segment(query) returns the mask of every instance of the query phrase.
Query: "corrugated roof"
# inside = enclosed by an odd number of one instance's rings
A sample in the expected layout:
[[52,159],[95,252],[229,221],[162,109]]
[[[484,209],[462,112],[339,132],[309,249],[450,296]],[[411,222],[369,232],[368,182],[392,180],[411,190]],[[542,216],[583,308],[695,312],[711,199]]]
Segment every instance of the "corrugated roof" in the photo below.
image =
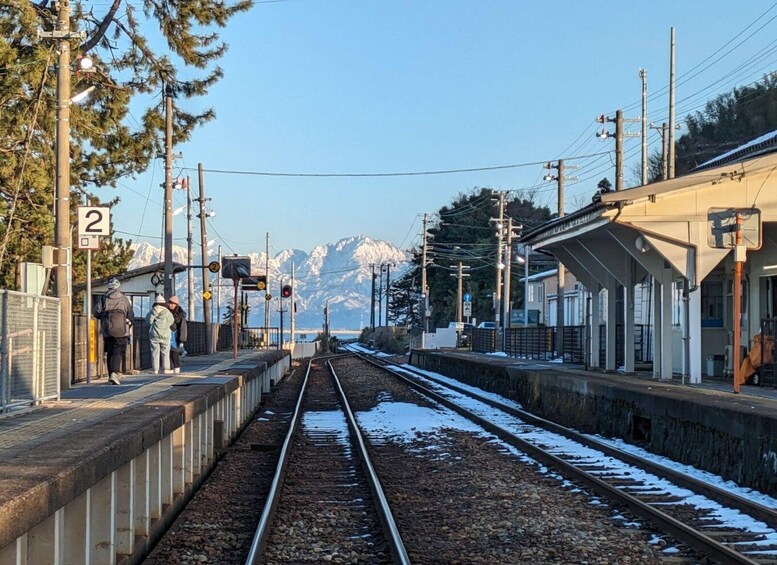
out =
[[752,157],[771,152],[777,150],[777,130],[774,130],[758,137],[736,148],[703,163],[692,169],[690,172],[694,172]]

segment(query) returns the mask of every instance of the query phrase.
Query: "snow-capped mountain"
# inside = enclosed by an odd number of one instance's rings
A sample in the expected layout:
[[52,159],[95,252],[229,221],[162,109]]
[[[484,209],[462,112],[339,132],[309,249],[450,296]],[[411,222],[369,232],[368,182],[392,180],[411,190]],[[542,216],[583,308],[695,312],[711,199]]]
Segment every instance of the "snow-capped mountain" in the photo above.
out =
[[[281,285],[291,283],[292,265],[294,269],[294,290],[296,306],[296,328],[316,330],[322,327],[324,308],[328,300],[330,311],[330,325],[332,329],[358,329],[369,323],[373,264],[376,273],[380,273],[380,265],[391,264],[390,277],[393,282],[409,268],[407,254],[390,243],[362,235],[343,239],[333,244],[316,246],[309,254],[293,249],[281,251],[268,261],[269,289],[273,299],[266,302],[263,292],[249,292],[249,326],[264,326],[264,304],[269,301],[272,326],[279,325],[279,298]],[[221,316],[225,311],[226,305],[233,303],[232,281],[211,275],[211,284],[214,297],[214,322],[218,313],[217,305],[221,305]],[[132,269],[160,262],[160,249],[146,242],[132,245],[135,252],[128,268]],[[195,312],[191,319],[202,320],[202,271],[196,268],[193,273],[194,278]],[[181,273],[176,276],[176,292],[183,307],[187,309],[187,274]],[[250,253],[252,275],[265,274],[265,253]],[[185,247],[173,246],[173,261],[187,265],[187,253]],[[191,264],[199,265],[204,264],[196,251]],[[289,316],[286,312],[284,324],[288,328]],[[206,262],[217,258],[211,255]]]

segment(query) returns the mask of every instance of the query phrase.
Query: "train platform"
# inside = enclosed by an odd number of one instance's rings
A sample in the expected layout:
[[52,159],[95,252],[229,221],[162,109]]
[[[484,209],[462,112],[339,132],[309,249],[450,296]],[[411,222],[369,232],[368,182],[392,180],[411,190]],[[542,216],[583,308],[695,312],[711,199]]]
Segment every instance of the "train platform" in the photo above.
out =
[[218,458],[218,450],[227,445],[261,402],[261,396],[291,368],[289,352],[245,350],[234,360],[231,352],[184,358],[181,373],[156,375],[149,372],[122,376],[120,385],[109,384],[106,379],[80,384],[62,393],[61,399],[0,416],[0,564],[58,562],[50,552],[64,557],[64,562],[113,563],[141,554],[152,538],[186,501],[188,494]]
[[122,376],[120,385],[112,385],[104,378],[93,380],[90,384],[78,383],[69,390],[62,392],[60,400],[47,402],[38,406],[22,408],[0,416],[0,460],[4,465],[12,459],[14,451],[25,452],[36,442],[62,437],[68,437],[108,418],[112,418],[180,386],[225,382],[232,377],[219,375],[236,364],[242,364],[263,356],[252,351],[242,353],[236,361],[232,357],[232,352],[222,352],[211,355],[187,357],[182,360],[181,374],[153,374],[150,370]]
[[442,350],[412,350],[410,361],[411,365],[442,374],[465,383],[516,401],[535,414],[585,432],[639,444],[656,453],[710,472],[773,496],[777,495],[777,397],[777,388],[742,385],[739,394],[734,394],[731,379],[706,378],[700,384],[684,384],[679,377],[669,380],[654,379],[650,373],[627,374],[586,371],[583,367],[551,362],[518,359],[500,355]]
[[689,391],[708,391],[712,393],[731,394],[734,401],[741,396],[742,402],[747,402],[747,398],[752,397],[777,401],[777,387],[750,385],[746,384],[741,386],[738,395],[733,392],[733,378],[711,377],[704,376],[701,383],[683,383],[681,376],[677,375],[671,380],[661,380],[654,378],[650,371],[637,371],[631,374],[619,372],[607,372],[600,370],[587,370],[581,365],[568,364],[548,361],[520,359],[503,355],[478,353],[468,351],[440,349],[447,355],[474,358],[488,365],[521,367],[575,374],[587,375],[593,378],[615,379],[619,382],[634,382],[635,386],[657,386],[678,387],[677,391],[681,393],[683,388]]

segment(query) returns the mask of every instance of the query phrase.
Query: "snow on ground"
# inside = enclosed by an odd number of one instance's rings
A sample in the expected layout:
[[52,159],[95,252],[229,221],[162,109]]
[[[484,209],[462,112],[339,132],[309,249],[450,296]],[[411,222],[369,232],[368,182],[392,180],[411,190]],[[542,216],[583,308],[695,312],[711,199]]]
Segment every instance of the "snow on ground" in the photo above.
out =
[[302,416],[302,428],[305,433],[311,434],[328,432],[336,437],[338,442],[345,446],[347,451],[350,451],[349,433],[350,434],[345,416],[343,412],[339,410],[334,410],[330,411],[313,411],[305,412]]
[[496,438],[469,420],[443,407],[436,409],[403,402],[384,401],[378,403],[373,409],[355,414],[360,427],[369,435],[382,437],[384,440],[410,444],[416,440],[431,435],[439,437],[444,434],[446,429],[452,429],[479,434],[495,440]]
[[[763,533],[764,538],[753,545],[772,545],[777,543],[777,533],[765,523],[753,519],[736,510],[723,507],[718,503],[689,491],[670,482],[563,437],[526,423],[515,417],[467,396],[448,389],[432,381],[426,381],[427,386],[467,409],[520,437],[525,440],[542,446],[553,453],[562,453],[580,462],[595,462],[607,466],[609,474],[615,473],[621,476],[650,483],[650,488],[657,486],[663,491],[683,499],[689,504],[709,511],[711,519],[718,519],[747,531]],[[652,454],[618,440],[603,440],[618,448],[626,448],[637,455],[647,458],[676,471],[690,474],[707,482],[769,507],[777,507],[777,500],[758,492],[738,486],[715,475],[692,468]],[[507,405],[517,405],[508,399],[464,384],[432,372],[422,371],[430,376],[499,401]],[[542,473],[547,471],[543,466],[516,449],[504,444],[505,448],[517,455],[522,461],[539,466]]]
[[[608,465],[608,472],[651,483],[649,488],[659,487],[662,491],[684,499],[687,503],[708,511],[711,519],[718,519],[747,531],[763,533],[763,540],[749,544],[766,546],[777,543],[777,533],[766,524],[743,514],[737,510],[723,507],[710,499],[695,494],[670,482],[563,437],[538,428],[488,405],[427,380],[425,385],[466,408],[526,440],[539,444],[553,452],[570,456],[579,462],[593,461]],[[423,433],[438,433],[446,428],[478,433],[498,443],[526,463],[538,466],[540,472],[550,472],[543,465],[465,419],[446,409],[435,410],[404,403],[382,402],[371,411],[358,414],[359,424],[373,433],[385,435],[387,439],[400,442],[411,442]],[[718,476],[650,453],[620,440],[591,436],[598,440],[681,473],[687,474],[747,499],[768,507],[777,507],[777,500],[763,493],[739,486]],[[477,394],[520,409],[521,405],[494,393],[490,393],[436,373],[420,370],[406,364],[400,371],[407,372],[411,369]],[[368,353],[372,351],[352,343],[351,348]],[[568,488],[575,488],[567,481],[563,481]],[[554,472],[550,475],[563,479]],[[777,552],[763,552],[773,555]]]

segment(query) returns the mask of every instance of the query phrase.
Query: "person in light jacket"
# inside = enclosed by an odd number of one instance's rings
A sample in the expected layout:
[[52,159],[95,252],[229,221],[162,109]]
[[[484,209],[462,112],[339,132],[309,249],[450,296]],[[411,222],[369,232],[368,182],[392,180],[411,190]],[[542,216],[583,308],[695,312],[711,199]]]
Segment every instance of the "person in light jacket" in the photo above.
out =
[[152,369],[155,374],[159,374],[160,368],[160,357],[161,355],[163,369],[165,374],[173,373],[170,367],[170,359],[171,327],[174,323],[174,319],[172,314],[166,306],[165,300],[162,295],[157,295],[154,301],[154,305],[146,317],[146,322],[149,328],[149,332],[152,362]]

